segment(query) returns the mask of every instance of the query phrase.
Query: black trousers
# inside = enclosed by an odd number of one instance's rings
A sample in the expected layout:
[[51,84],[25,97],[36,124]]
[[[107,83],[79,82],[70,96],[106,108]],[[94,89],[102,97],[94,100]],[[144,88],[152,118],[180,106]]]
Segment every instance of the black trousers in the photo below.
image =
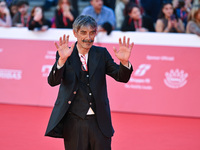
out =
[[63,129],[64,140],[65,150],[111,150],[111,138],[105,137],[100,130],[97,123],[96,116],[94,115],[89,115],[84,119],[81,118],[71,113],[69,113],[65,116],[64,125],[64,131]]

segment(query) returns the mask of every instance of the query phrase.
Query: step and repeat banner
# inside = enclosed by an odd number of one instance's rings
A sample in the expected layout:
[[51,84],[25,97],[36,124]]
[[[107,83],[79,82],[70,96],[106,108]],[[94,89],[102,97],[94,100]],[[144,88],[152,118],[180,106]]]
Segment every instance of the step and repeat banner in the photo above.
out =
[[[200,117],[200,92],[199,88],[200,80],[200,37],[191,34],[149,33],[127,32],[113,31],[110,37],[103,33],[99,33],[95,40],[95,45],[99,46],[106,47],[116,62],[119,63],[113,52],[113,47],[118,47],[119,38],[125,36],[130,37],[131,41],[135,43],[130,60],[134,70],[128,83],[120,83],[116,81],[108,76],[107,78],[108,94],[112,111],[152,114],[165,115],[186,116],[191,117]],[[59,86],[54,87],[50,87],[47,82],[47,77],[55,61],[56,49],[54,45],[62,34],[70,35],[70,44],[76,41],[71,29],[50,29],[45,32],[36,32],[30,31],[26,28],[0,28],[0,103],[29,105],[40,106],[53,106],[57,96]]]

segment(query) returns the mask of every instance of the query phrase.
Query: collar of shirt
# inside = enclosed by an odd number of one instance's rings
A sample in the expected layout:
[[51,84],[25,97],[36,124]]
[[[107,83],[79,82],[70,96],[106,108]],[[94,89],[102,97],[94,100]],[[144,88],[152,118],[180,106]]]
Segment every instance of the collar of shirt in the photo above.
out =
[[[86,65],[88,61],[88,54],[89,53],[85,54],[86,61]],[[78,52],[79,56],[80,57],[82,56],[80,55],[84,55],[79,53]]]

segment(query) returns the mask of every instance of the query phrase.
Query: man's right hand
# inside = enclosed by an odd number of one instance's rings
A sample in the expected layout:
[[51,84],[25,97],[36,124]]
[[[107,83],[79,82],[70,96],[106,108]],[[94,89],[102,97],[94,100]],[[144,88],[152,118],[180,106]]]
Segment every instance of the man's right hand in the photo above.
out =
[[71,46],[71,47],[70,49],[68,45],[69,41],[69,34],[66,38],[66,35],[63,35],[63,39],[61,36],[59,40],[59,46],[55,41],[55,45],[58,51],[60,58],[59,56],[58,64],[59,66],[63,66],[66,61],[70,55],[71,55],[74,48],[74,44],[75,46],[74,42]]

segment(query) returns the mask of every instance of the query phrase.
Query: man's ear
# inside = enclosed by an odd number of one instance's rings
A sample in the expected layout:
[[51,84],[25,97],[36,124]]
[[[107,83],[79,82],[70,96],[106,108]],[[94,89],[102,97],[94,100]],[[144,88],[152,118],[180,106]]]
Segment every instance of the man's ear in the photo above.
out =
[[76,38],[77,38],[77,33],[73,28],[73,33]]

